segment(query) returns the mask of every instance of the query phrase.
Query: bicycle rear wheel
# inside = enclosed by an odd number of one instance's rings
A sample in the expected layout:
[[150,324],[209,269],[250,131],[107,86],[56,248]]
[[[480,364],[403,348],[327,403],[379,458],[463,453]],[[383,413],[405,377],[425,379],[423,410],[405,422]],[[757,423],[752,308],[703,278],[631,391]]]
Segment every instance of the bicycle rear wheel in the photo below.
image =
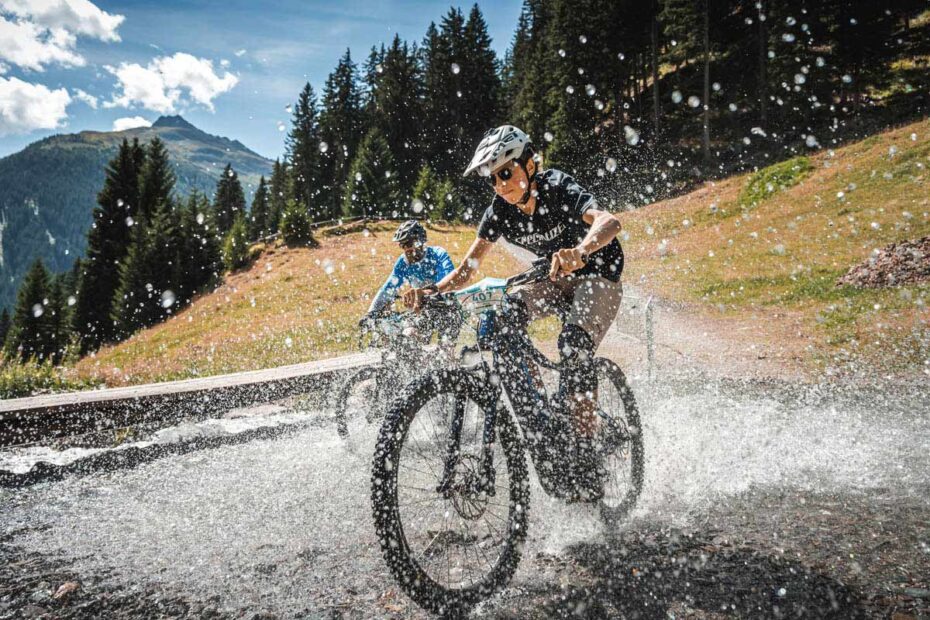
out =
[[[487,597],[510,580],[519,561],[521,545],[526,535],[529,486],[524,451],[511,415],[502,408],[496,413],[495,440],[491,445],[493,469],[489,472],[482,464],[484,417],[497,403],[488,401],[488,389],[463,370],[437,371],[414,382],[394,404],[382,426],[374,458],[372,478],[373,515],[384,558],[398,583],[413,600],[429,611],[440,614],[460,613]],[[453,413],[463,413],[459,447],[451,476],[446,473],[446,456]],[[451,405],[455,412],[443,411]]]
[[628,515],[638,499],[642,489],[644,472],[644,450],[640,417],[634,396],[621,369],[613,361],[599,357],[596,361],[598,373],[598,412],[600,419],[597,446],[601,456],[605,474],[604,481],[604,495],[599,505],[601,516],[609,526],[613,526]]

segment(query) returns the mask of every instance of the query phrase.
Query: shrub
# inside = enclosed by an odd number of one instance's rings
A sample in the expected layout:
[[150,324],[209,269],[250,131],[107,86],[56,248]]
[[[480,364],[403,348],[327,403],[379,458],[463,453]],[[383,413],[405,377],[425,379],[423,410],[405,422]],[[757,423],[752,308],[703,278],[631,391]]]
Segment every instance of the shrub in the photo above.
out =
[[249,245],[247,228],[243,217],[240,214],[234,221],[228,233],[225,238],[223,246],[223,259],[225,268],[230,271],[243,267],[249,262]]
[[281,217],[280,230],[284,243],[290,247],[315,245],[311,231],[309,214],[305,208],[293,200],[288,200]]
[[100,384],[101,381],[71,378],[65,368],[54,366],[49,360],[41,364],[34,359],[21,363],[8,358],[0,359],[0,399],[25,397],[42,393],[70,391],[90,388]]
[[739,205],[745,210],[752,209],[777,192],[793,187],[798,184],[813,171],[813,166],[808,158],[804,156],[799,156],[788,160],[775,164],[762,169],[753,174],[739,195]]

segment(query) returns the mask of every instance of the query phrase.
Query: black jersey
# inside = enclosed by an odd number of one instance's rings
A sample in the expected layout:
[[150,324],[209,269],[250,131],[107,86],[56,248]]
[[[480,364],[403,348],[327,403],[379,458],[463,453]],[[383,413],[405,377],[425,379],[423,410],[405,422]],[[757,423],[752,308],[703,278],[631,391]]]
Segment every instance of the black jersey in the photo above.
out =
[[[594,196],[578,185],[571,176],[553,168],[536,174],[534,178],[537,185],[536,209],[530,216],[497,195],[486,210],[478,226],[478,237],[493,242],[503,236],[507,241],[527,250],[540,257],[550,258],[557,250],[577,246],[586,236],[591,227],[581,218],[587,210],[599,208]],[[580,275],[595,274],[616,282],[620,279],[623,268],[624,258],[619,240],[615,238],[608,244],[590,256],[585,267],[575,272]]]

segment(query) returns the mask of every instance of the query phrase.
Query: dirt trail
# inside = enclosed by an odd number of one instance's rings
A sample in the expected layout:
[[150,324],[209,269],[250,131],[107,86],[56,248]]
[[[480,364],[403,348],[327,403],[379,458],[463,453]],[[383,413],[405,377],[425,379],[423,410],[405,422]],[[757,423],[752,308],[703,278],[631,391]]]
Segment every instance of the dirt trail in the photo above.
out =
[[[689,374],[699,372],[714,378],[743,378],[800,381],[810,377],[809,364],[805,363],[806,346],[800,320],[775,312],[766,316],[761,314],[740,318],[715,316],[704,309],[663,299],[632,283],[624,282],[624,302],[611,329],[600,346],[597,354],[613,359],[630,372],[637,374],[648,372],[647,363],[646,303],[651,300],[653,326],[656,376],[679,374],[686,369]],[[524,250],[502,242],[507,251],[525,266],[535,258]]]

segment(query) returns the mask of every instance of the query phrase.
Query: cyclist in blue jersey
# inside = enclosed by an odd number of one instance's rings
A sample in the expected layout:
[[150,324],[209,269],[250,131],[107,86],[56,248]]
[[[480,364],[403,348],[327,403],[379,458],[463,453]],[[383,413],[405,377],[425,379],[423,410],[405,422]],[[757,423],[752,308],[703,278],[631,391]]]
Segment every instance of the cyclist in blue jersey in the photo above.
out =
[[[364,327],[368,325],[395,301],[401,288],[405,284],[418,289],[434,285],[444,278],[454,270],[454,265],[447,251],[441,247],[426,245],[427,233],[424,227],[416,220],[409,220],[401,224],[391,239],[399,245],[403,253],[397,260],[390,275],[374,297],[367,313],[360,321],[360,326]],[[417,327],[423,336],[427,336],[435,330],[439,330],[440,338],[444,341],[453,341],[457,338],[460,325],[454,317],[436,312],[424,312],[418,319]]]

